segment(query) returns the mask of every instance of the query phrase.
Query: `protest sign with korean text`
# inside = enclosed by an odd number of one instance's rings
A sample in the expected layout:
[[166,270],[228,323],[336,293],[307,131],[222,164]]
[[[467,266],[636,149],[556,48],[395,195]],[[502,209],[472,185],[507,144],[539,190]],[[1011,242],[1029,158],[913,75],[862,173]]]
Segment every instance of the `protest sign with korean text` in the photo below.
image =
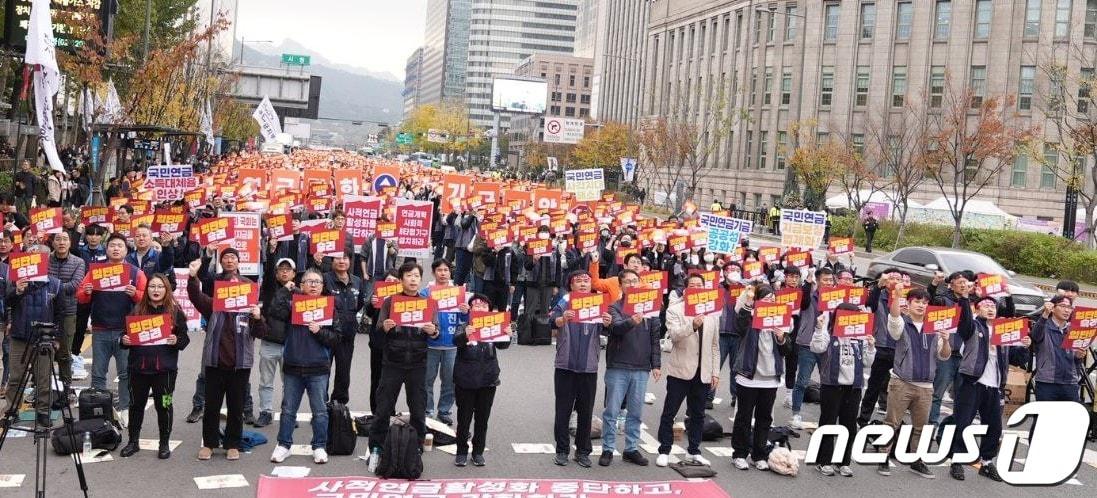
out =
[[356,246],[361,246],[368,238],[374,234],[382,211],[382,202],[380,198],[351,195],[344,196],[343,211],[346,217],[346,229],[350,234]]
[[397,326],[420,327],[432,322],[433,316],[429,299],[424,297],[410,296],[399,294],[391,297],[391,306],[389,317],[395,322]]
[[389,281],[380,281],[375,283],[373,294],[371,298],[371,303],[374,308],[380,308],[385,298],[401,293],[402,289],[402,285],[400,281]]
[[818,303],[818,310],[828,312],[837,310],[838,306],[846,301],[848,294],[848,288],[844,287],[820,287],[818,291],[819,296]]
[[653,271],[640,272],[641,285],[647,287],[657,290],[664,293],[668,290],[668,275],[666,271],[652,270]]
[[788,248],[814,248],[820,245],[825,231],[826,213],[803,210],[782,208],[780,222],[781,246]]
[[948,330],[954,330],[958,328],[960,317],[960,310],[959,306],[937,306],[929,305],[926,310],[922,332],[929,335]]
[[764,276],[763,262],[759,261],[753,261],[751,262],[744,262],[742,266],[743,270],[742,277],[747,280],[752,280]]
[[259,293],[258,284],[251,282],[234,282],[223,280],[216,280],[214,284],[213,303],[213,311],[230,312],[249,312],[258,302]]
[[774,302],[786,304],[790,306],[793,313],[801,310],[801,306],[803,295],[802,290],[796,286],[791,288],[784,288],[774,293]]
[[645,288],[625,289],[623,296],[622,313],[627,317],[631,317],[638,314],[647,318],[657,317],[662,308],[663,294],[659,289]]
[[836,255],[840,255],[849,254],[854,252],[854,243],[852,238],[836,238],[832,237],[828,242],[828,248],[830,252]]
[[169,209],[158,209],[155,213],[153,222],[150,228],[153,232],[161,234],[169,234],[173,236],[179,236],[183,233],[186,222],[187,215],[183,212],[179,212]]
[[294,294],[292,299],[291,322],[294,325],[308,325],[312,323],[316,323],[323,326],[332,325],[334,318],[334,296],[308,296],[300,294]]
[[88,271],[91,273],[90,281],[93,290],[99,291],[114,292],[124,291],[126,286],[131,285],[132,277],[130,274],[130,265],[123,262],[117,263],[92,263]]
[[85,226],[93,224],[107,224],[110,208],[106,206],[83,206],[81,209],[81,223],[85,225]]
[[158,202],[181,200],[189,192],[198,187],[199,181],[191,165],[160,165],[158,166],[148,166],[146,173],[146,180],[145,187],[154,192],[154,200]]
[[268,235],[271,240],[280,241],[291,241],[294,237],[291,214],[281,214],[279,215],[267,215],[266,222],[268,231]]
[[574,193],[578,201],[595,201],[599,199],[605,186],[604,172],[602,168],[591,168],[587,169],[574,169],[565,171],[565,187],[566,191]]
[[1023,338],[1029,336],[1029,325],[1027,317],[1017,317],[1015,318],[997,318],[990,320],[989,325],[991,336],[991,344],[998,346],[1012,346],[1021,345]]
[[45,253],[16,253],[14,252],[9,254],[9,269],[8,274],[9,286],[12,286],[20,280],[25,279],[32,282],[37,281],[48,281],[49,277],[49,254]]
[[1076,306],[1070,322],[1070,329],[1080,329],[1097,328],[1097,308],[1080,306]]
[[47,207],[45,208],[33,208],[30,212],[29,221],[35,234],[53,234],[60,233],[63,229],[62,221],[63,217],[63,212],[60,207],[52,208]]
[[262,221],[260,213],[256,212],[227,211],[219,213],[220,216],[232,219],[232,225],[233,239],[227,243],[239,252],[239,273],[244,275],[259,276],[262,271],[260,249],[260,244]]
[[511,339],[509,336],[510,324],[509,312],[474,311],[470,311],[467,329],[467,337],[470,342],[507,342]]
[[312,254],[328,257],[333,257],[346,256],[346,231],[339,229],[329,229],[316,231],[311,234],[310,241],[311,250]]
[[834,336],[848,338],[861,338],[873,335],[874,331],[874,313],[861,311],[838,309],[835,315]]
[[168,336],[173,335],[173,317],[168,314],[159,314],[155,315],[131,315],[126,317],[126,334],[129,338],[130,346],[147,346],[166,345]]
[[192,229],[200,246],[204,246],[219,245],[219,243],[229,240],[235,236],[234,231],[234,219],[226,217],[216,217],[203,219],[194,224]]
[[997,298],[1009,295],[1008,286],[1006,282],[1005,277],[1001,275],[980,273],[977,277],[976,285],[981,296],[987,296]]
[[396,238],[399,255],[404,257],[408,256],[426,258],[432,254],[431,230],[432,230],[433,204],[429,201],[417,201],[398,199],[395,208]]
[[433,302],[436,311],[443,312],[451,312],[458,311],[460,305],[466,303],[466,294],[465,287],[461,286],[447,286],[433,285],[429,287],[429,297]]
[[648,498],[656,497],[695,498],[729,498],[714,480],[640,482],[591,481],[578,479],[433,479],[429,481],[401,481],[368,477],[330,477],[280,478],[261,475],[256,495],[265,498],[387,498],[391,497],[408,498]]
[[769,264],[777,262],[780,256],[780,248],[772,246],[763,246],[758,249],[758,260],[764,263]]
[[1086,328],[1082,329],[1069,329],[1065,335],[1061,347],[1068,350],[1085,350],[1089,348],[1097,334],[1097,328]]
[[686,317],[693,317],[706,315],[718,312],[722,310],[722,306],[721,293],[719,288],[686,288],[683,295],[684,301],[684,312]]
[[730,254],[738,245],[742,234],[751,234],[752,222],[724,216],[720,216],[712,213],[701,213],[699,221],[700,226],[704,227],[708,230],[707,249],[710,252],[725,254]]
[[787,304],[755,301],[754,306],[754,313],[752,321],[752,328],[758,329],[783,328],[791,327],[792,323],[792,308]]
[[859,306],[865,304],[866,304],[866,297],[867,289],[862,286],[841,286],[846,292],[845,299],[847,303]]
[[602,315],[606,313],[608,309],[607,298],[605,294],[573,292],[569,294],[568,310],[574,311],[575,315],[570,321],[574,323],[588,323],[593,324],[602,322]]

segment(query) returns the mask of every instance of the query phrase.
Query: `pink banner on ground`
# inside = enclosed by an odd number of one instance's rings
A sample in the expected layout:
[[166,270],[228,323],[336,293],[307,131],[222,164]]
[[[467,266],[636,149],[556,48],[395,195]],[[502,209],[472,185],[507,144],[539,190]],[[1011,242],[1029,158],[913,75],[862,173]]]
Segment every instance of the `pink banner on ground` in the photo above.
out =
[[728,494],[712,481],[680,481],[622,482],[577,480],[467,479],[448,479],[424,481],[387,480],[365,477],[328,477],[282,478],[261,475],[257,492],[258,498],[334,498],[398,496],[402,498],[484,498],[505,496],[511,498],[579,497],[588,498],[659,497],[694,498],[729,498]]

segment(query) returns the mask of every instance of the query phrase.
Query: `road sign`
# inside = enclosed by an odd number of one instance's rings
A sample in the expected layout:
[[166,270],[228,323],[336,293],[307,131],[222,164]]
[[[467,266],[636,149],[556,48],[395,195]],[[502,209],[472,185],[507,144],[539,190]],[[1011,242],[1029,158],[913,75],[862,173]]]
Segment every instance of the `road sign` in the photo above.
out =
[[310,65],[311,57],[307,55],[285,54],[281,54],[281,63],[285,65],[300,66],[306,66]]
[[412,143],[412,137],[410,133],[402,133],[397,133],[396,140],[396,144],[401,145],[406,145]]
[[381,192],[384,188],[395,187],[397,186],[397,181],[395,177],[389,174],[385,173],[379,175],[375,178],[373,186],[374,188],[374,192]]
[[553,117],[545,119],[543,138],[544,143],[563,143],[574,144],[583,138],[585,123],[583,119],[574,119]]
[[445,143],[449,141],[449,138],[445,131],[441,130],[433,129],[428,129],[427,142],[438,143]]

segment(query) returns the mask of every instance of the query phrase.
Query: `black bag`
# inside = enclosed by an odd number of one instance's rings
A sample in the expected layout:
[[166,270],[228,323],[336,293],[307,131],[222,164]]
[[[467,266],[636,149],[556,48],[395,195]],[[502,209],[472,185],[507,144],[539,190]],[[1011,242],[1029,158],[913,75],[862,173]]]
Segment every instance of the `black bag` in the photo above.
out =
[[707,414],[704,417],[702,432],[702,441],[713,441],[718,440],[728,434],[724,432],[722,425],[714,418]]
[[88,388],[81,391],[78,400],[79,419],[82,421],[96,419],[103,419],[111,422],[115,422],[113,409],[114,403],[114,395],[113,391],[94,388]]
[[536,315],[532,322],[532,345],[551,345],[552,341],[552,326],[551,319],[546,315]]
[[84,433],[89,432],[93,448],[112,451],[118,447],[122,439],[120,432],[111,422],[101,418],[76,421],[71,426],[64,426],[54,429],[51,433],[51,444],[55,452],[59,455],[68,455],[83,451]]
[[354,453],[357,437],[354,426],[354,421],[347,406],[337,401],[330,401],[328,405],[328,439],[326,450],[331,455],[350,455]]
[[814,382],[810,382],[808,386],[805,388],[803,401],[807,403],[821,403],[821,394],[820,387],[819,383]]
[[354,418],[355,431],[359,437],[368,437],[374,418],[372,414],[369,414]]
[[717,472],[707,465],[696,464],[692,463],[680,462],[670,465],[670,467],[684,477],[689,479],[700,478],[710,478],[716,476]]
[[454,445],[458,442],[456,437],[437,430],[428,428],[428,433],[433,434],[433,447]]
[[423,469],[423,463],[420,451],[420,446],[417,431],[409,425],[398,422],[390,424],[389,430],[383,446],[379,464],[376,470],[377,476],[385,478],[417,479],[421,476]]

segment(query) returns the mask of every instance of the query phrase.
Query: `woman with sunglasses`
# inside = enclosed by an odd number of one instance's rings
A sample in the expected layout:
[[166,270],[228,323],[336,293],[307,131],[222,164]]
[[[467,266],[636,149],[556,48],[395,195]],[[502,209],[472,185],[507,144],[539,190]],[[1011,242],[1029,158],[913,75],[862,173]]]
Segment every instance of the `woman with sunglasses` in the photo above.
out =
[[148,345],[139,345],[129,334],[123,334],[120,339],[122,348],[128,349],[129,385],[132,409],[128,411],[128,424],[129,442],[120,452],[121,457],[130,457],[139,451],[139,439],[144,416],[144,408],[151,389],[154,408],[157,414],[159,433],[159,447],[157,455],[160,460],[170,458],[169,442],[173,421],[173,397],[179,352],[186,348],[190,341],[188,333],[186,316],[171,294],[171,283],[166,275],[158,273],[150,276],[143,299],[134,307],[131,316],[165,315],[170,318],[172,334],[166,338]]

